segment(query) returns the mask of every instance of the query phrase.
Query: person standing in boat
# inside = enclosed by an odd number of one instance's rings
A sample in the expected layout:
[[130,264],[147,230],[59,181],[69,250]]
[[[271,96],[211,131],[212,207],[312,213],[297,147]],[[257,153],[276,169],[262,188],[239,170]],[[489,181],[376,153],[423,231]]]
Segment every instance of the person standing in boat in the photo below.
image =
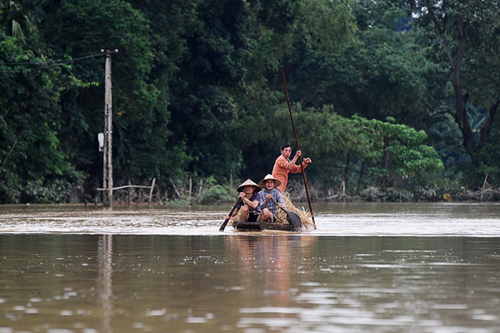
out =
[[312,162],[309,157],[305,158],[302,163],[302,167],[301,169],[301,165],[297,165],[295,164],[301,155],[301,150],[298,150],[292,160],[289,159],[292,153],[292,149],[290,144],[286,144],[281,147],[281,154],[276,160],[273,168],[272,175],[274,177],[282,183],[277,187],[283,194],[287,185],[289,173],[297,173],[301,172],[303,167],[304,169]]
[[260,203],[260,193],[261,189],[256,183],[249,179],[248,179],[240,185],[237,189],[239,193],[239,197],[242,199],[236,207],[233,212],[232,216],[226,215],[226,220],[236,215],[241,209],[240,216],[240,221],[251,222],[255,222],[261,212]]
[[285,208],[286,206],[281,193],[277,188],[281,184],[280,180],[274,178],[272,175],[269,174],[257,184],[264,190],[260,194],[260,207],[262,211],[257,221],[264,221],[272,223],[276,221],[276,214],[279,208]]

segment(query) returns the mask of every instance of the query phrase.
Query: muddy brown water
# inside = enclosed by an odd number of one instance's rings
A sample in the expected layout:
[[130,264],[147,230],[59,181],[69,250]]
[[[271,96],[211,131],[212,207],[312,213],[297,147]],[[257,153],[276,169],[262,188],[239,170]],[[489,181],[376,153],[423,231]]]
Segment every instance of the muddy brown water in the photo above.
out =
[[500,204],[453,204],[318,204],[314,206],[317,229],[299,233],[281,232],[237,232],[230,226],[223,232],[217,231],[231,206],[178,208],[156,207],[106,210],[76,206],[0,206],[0,333],[29,332],[67,333],[74,332],[244,332],[248,333],[273,332],[500,332]]

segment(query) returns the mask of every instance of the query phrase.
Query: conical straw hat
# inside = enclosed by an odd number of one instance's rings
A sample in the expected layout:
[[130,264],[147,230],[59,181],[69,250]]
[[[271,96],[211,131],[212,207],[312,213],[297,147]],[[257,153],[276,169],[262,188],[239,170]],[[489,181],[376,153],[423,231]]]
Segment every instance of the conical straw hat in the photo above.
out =
[[277,179],[275,179],[271,174],[267,174],[264,179],[259,182],[258,186],[265,188],[265,184],[267,180],[273,180],[274,182],[274,187],[279,187],[281,185],[281,181]]
[[261,188],[254,182],[250,179],[247,179],[247,180],[237,187],[237,191],[239,192],[243,191],[243,187],[248,186],[254,186],[257,188],[253,190],[255,191],[253,192],[257,192],[261,190]]

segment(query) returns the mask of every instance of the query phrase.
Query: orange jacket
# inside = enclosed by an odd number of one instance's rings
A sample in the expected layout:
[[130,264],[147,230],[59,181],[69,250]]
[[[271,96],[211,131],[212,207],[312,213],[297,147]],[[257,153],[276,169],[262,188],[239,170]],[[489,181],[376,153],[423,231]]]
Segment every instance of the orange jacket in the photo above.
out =
[[301,165],[293,165],[291,170],[288,169],[289,161],[281,154],[276,160],[273,168],[272,175],[276,179],[280,180],[281,183],[279,187],[277,187],[283,194],[287,186],[288,178],[288,173],[297,173],[301,172]]

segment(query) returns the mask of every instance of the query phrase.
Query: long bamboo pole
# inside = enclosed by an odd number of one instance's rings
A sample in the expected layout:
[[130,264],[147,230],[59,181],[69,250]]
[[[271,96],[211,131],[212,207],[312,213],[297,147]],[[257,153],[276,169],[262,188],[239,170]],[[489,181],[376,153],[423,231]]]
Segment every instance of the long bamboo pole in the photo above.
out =
[[[297,134],[292,113],[289,97],[287,89],[286,81],[284,72],[283,67],[280,67],[282,75],[285,90],[288,107],[292,125],[296,143],[297,149],[298,150],[300,150]],[[309,194],[308,189],[307,182],[303,166],[302,167],[303,159],[301,155],[300,157],[300,162],[301,170],[303,177],[308,203],[311,216],[314,227],[316,230],[316,225],[315,223],[313,211]]]

